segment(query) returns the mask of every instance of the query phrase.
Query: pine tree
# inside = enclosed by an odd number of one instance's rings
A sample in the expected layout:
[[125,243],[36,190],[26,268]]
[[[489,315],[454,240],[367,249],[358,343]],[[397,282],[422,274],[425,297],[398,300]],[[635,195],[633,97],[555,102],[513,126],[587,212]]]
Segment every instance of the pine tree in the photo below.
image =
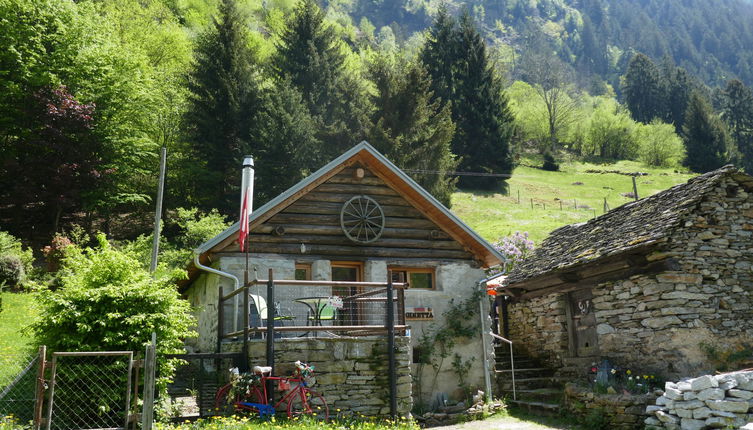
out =
[[677,67],[670,71],[667,78],[667,108],[666,121],[674,124],[677,133],[681,134],[685,121],[685,115],[694,86],[693,78],[689,75],[685,69]]
[[[511,173],[512,163],[510,143],[514,130],[514,118],[509,109],[507,98],[503,95],[501,81],[490,65],[485,43],[478,31],[470,14],[466,11],[461,18],[458,30],[459,52],[463,54],[456,65],[455,94],[453,105],[453,119],[456,124],[456,134],[453,140],[453,152],[461,158],[459,170],[498,174]],[[459,185],[473,188],[494,189],[504,184],[504,180],[497,177],[462,176]]]
[[687,111],[685,115],[684,137],[687,154],[686,164],[692,171],[700,173],[711,171],[724,165],[728,158],[730,140],[726,128],[719,118],[715,115],[708,101],[702,96],[696,92],[691,95]]
[[666,85],[659,70],[649,57],[638,52],[629,62],[624,79],[623,96],[634,120],[647,124],[655,118],[663,119],[666,111]]
[[735,79],[728,82],[724,91],[724,96],[723,117],[730,131],[730,134],[742,158],[741,162],[743,168],[748,172],[753,172],[753,90],[745,85],[740,81]]
[[237,189],[239,182],[239,161],[245,153],[252,152],[249,136],[249,121],[258,107],[258,91],[255,84],[252,53],[248,47],[244,20],[236,5],[234,0],[222,0],[219,7],[219,15],[207,31],[200,36],[195,53],[195,61],[189,76],[189,104],[186,119],[188,126],[187,137],[196,160],[195,169],[196,184],[195,197],[199,206],[205,209],[217,208],[223,213],[234,214],[237,209]]
[[294,15],[288,20],[286,28],[280,36],[276,54],[273,60],[273,68],[279,80],[289,80],[301,94],[311,114],[317,122],[319,131],[317,137],[323,144],[318,162],[328,161],[364,138],[368,125],[368,106],[363,103],[365,92],[359,79],[348,74],[344,67],[345,56],[341,50],[341,42],[333,29],[325,23],[325,14],[313,0],[303,0],[297,5]]
[[441,106],[440,100],[432,100],[431,82],[426,71],[420,63],[408,63],[400,57],[394,59],[382,56],[375,59],[369,67],[371,76],[376,88],[376,93],[371,99],[376,108],[376,113],[373,119],[374,126],[369,134],[369,142],[382,152],[399,167],[408,171],[414,179],[442,203],[449,207],[451,194],[454,190],[455,179],[435,172],[454,171],[457,165],[450,148],[454,130],[449,105]]
[[454,100],[455,74],[455,69],[459,53],[459,46],[458,33],[456,29],[457,25],[454,18],[450,16],[444,4],[442,4],[439,9],[421,52],[421,59],[427,70],[431,79],[434,97],[440,99],[445,103]]

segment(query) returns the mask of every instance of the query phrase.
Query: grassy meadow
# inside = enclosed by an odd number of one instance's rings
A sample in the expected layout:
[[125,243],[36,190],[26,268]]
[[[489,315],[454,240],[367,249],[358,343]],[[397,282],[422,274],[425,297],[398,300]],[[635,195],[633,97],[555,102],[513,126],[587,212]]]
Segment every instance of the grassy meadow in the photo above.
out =
[[0,387],[18,372],[28,362],[27,358],[34,353],[33,338],[22,330],[37,316],[37,310],[34,304],[34,295],[8,292],[2,292],[3,309],[0,313]]
[[507,194],[457,191],[452,198],[452,211],[487,240],[494,241],[518,231],[526,231],[537,246],[553,230],[564,225],[586,221],[604,213],[604,199],[611,210],[635,199],[621,195],[633,192],[632,180],[630,176],[614,173],[587,173],[588,170],[631,172],[644,172],[648,175],[636,177],[639,198],[645,197],[687,181],[695,174],[677,173],[672,169],[648,168],[638,162],[622,161],[617,163],[605,165],[577,162],[562,163],[560,172],[551,172],[532,167],[519,166],[514,170],[512,178],[508,181],[509,189]]

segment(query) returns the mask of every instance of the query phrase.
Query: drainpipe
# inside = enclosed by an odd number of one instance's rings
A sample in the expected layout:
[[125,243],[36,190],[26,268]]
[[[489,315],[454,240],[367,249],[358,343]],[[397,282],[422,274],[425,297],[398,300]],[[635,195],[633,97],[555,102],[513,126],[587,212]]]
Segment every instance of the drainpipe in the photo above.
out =
[[[240,286],[240,282],[237,277],[230,273],[224,272],[205,265],[201,264],[200,259],[201,254],[199,250],[195,250],[194,264],[198,269],[224,277],[230,279],[234,282],[234,286],[233,291],[237,290]],[[233,318],[234,324],[234,330],[237,330],[238,302],[239,295],[237,293],[234,297],[235,301],[234,314]]]
[[488,348],[485,336],[488,331],[486,328],[486,318],[488,317],[485,313],[486,290],[485,286],[487,282],[494,280],[506,274],[505,266],[507,264],[503,263],[501,272],[479,281],[478,284],[479,289],[483,293],[479,301],[480,325],[480,333],[482,348],[482,358],[486,396],[487,403],[491,401],[493,397],[492,393],[492,389],[488,359]]

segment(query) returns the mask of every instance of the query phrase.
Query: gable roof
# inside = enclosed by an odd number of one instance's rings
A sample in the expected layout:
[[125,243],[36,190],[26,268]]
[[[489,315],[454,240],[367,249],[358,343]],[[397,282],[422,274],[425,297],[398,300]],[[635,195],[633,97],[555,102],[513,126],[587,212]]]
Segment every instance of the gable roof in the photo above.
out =
[[[395,189],[403,197],[443,230],[452,238],[460,243],[488,268],[500,264],[504,258],[498,251],[452,213],[411,178],[365,141],[363,141],[261,207],[253,211],[249,219],[251,231],[258,226],[343,169],[358,162],[368,167],[388,185]],[[235,240],[239,229],[239,224],[238,221],[223,232],[199,246],[194,252],[201,255],[225,248]]]
[[617,255],[639,251],[665,241],[704,197],[723,181],[724,177],[731,177],[748,189],[753,189],[753,177],[740,172],[734,166],[729,165],[693,178],[686,183],[678,185],[641,200],[623,205],[586,222],[564,226],[552,232],[528,258],[516,265],[508,277],[507,287],[553,273],[563,273],[583,266],[602,263],[606,259]]

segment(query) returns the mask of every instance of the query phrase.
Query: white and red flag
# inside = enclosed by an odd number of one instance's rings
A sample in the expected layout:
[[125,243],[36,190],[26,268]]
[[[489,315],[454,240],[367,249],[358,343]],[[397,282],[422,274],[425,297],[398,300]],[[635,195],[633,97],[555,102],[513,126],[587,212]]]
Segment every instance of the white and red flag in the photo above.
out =
[[246,251],[246,239],[249,233],[249,218],[252,212],[253,198],[254,168],[252,156],[245,156],[243,163],[241,190],[241,206],[239,222],[240,226],[238,240],[241,252]]

